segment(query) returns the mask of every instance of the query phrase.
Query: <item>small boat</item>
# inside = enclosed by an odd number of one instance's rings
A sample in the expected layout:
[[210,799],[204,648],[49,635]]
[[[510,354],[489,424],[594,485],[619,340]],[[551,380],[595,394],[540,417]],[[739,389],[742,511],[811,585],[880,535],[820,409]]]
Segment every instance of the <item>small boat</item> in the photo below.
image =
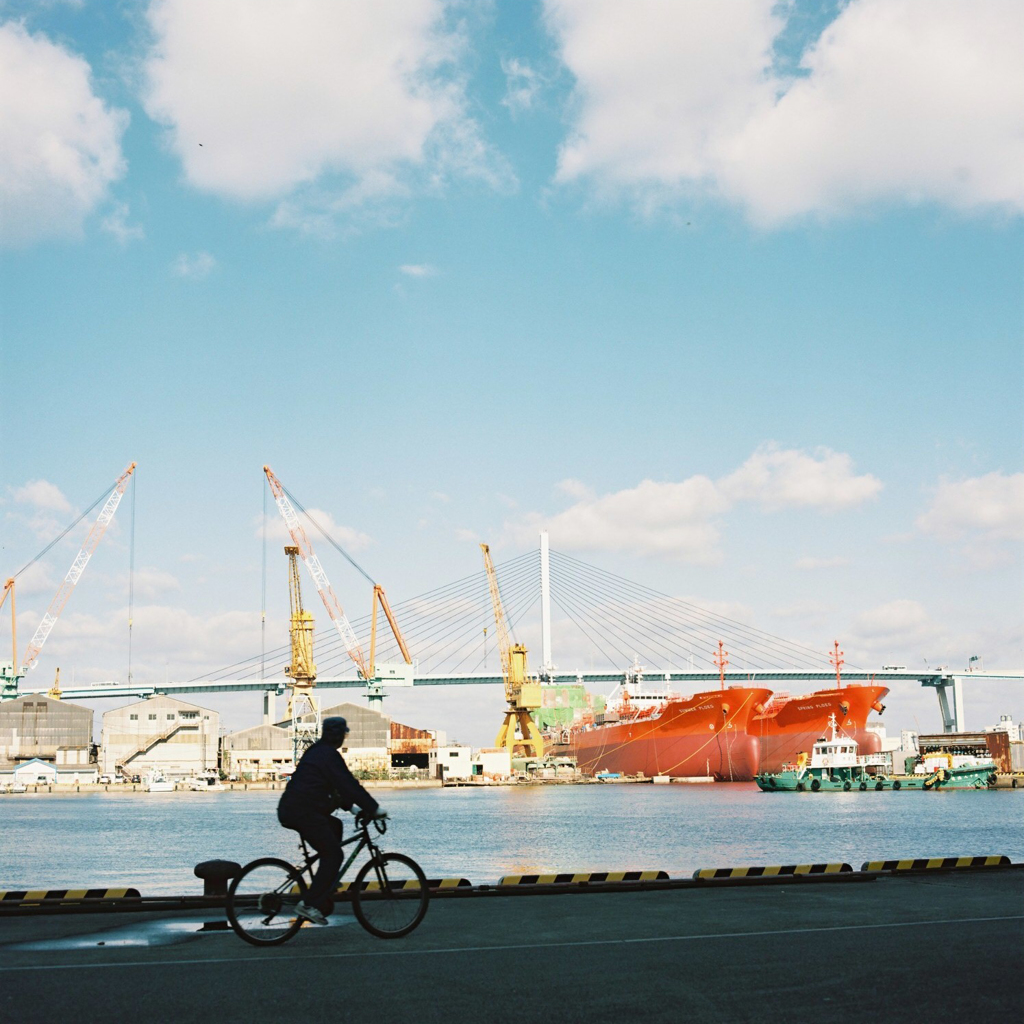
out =
[[756,776],[757,785],[764,791],[849,791],[919,789],[925,790],[986,788],[995,783],[996,763],[973,758],[954,758],[950,755],[923,755],[912,774],[892,775],[889,758],[881,754],[860,755],[857,741],[840,731],[833,713],[829,718],[830,738],[822,737],[813,745],[810,757],[802,751],[795,764],[784,765],[782,771],[775,773],[764,772]]
[[192,777],[187,780],[188,788],[193,791],[207,792],[224,790],[224,787],[217,776],[199,776],[197,777]]
[[147,778],[146,788],[148,792],[173,792],[175,788],[175,783],[169,780],[159,771],[152,771]]

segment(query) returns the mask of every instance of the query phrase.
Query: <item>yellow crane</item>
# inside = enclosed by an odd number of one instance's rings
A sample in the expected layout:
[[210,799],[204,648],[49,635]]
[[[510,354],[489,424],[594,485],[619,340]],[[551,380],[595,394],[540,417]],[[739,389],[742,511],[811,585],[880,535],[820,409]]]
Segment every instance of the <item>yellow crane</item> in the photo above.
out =
[[[541,706],[541,688],[539,682],[529,676],[526,646],[513,642],[503,609],[496,575],[487,544],[481,544],[495,619],[507,705],[504,721],[497,735],[496,746],[508,748],[511,754],[518,745],[527,755],[539,758],[543,756],[543,738],[529,712]],[[519,736],[515,735],[518,726]]]
[[288,703],[288,715],[292,722],[293,752],[296,762],[305,749],[319,737],[321,723],[319,706],[313,691],[317,670],[313,658],[314,617],[303,607],[298,562],[300,547],[291,545],[284,548],[289,560],[290,634],[291,659],[284,672],[292,681]]

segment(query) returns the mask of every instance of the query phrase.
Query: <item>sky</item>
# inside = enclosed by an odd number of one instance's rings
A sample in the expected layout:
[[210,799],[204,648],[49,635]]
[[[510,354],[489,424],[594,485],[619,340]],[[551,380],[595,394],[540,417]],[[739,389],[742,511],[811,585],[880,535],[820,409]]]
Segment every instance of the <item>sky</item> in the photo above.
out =
[[[0,576],[17,572],[18,645],[27,643],[86,535],[90,516],[38,560],[37,555],[135,460],[134,483],[42,651],[26,685],[125,679],[130,665],[134,681],[192,678],[259,653],[265,590],[269,643],[285,643],[288,592],[281,526],[271,527],[264,570],[265,463],[397,603],[481,571],[481,540],[501,563],[532,550],[543,527],[554,550],[821,652],[839,640],[853,666],[1024,668],[1024,467],[1023,450],[1024,7],[1014,0],[852,0],[842,3],[674,0],[499,2],[73,2],[0,3],[0,378],[5,396],[0,491]],[[389,695],[385,711],[476,745],[490,743],[504,707],[498,688],[431,689]],[[1024,683],[974,682],[965,689],[968,727],[1024,717]],[[352,619],[370,611],[369,583],[313,532],[310,537]],[[890,696],[888,729],[940,729],[935,693],[910,684]],[[553,659],[564,670],[591,667],[596,654],[556,606]],[[259,695],[203,698],[234,729],[259,720]],[[535,610],[517,625],[539,664]],[[9,609],[0,616],[0,651],[10,649]],[[307,578],[305,603],[327,624]]]

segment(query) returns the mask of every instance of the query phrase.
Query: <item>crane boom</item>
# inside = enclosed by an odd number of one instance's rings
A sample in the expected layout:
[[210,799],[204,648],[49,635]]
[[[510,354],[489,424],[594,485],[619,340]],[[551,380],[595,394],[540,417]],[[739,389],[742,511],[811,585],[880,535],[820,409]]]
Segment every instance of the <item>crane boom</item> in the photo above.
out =
[[24,666],[26,670],[32,668],[38,655],[106,530],[112,520],[136,465],[133,461],[118,480],[73,563],[41,621],[26,650]]
[[281,484],[268,465],[264,465],[264,470],[277,504],[293,542],[299,549],[299,554],[316,586],[324,605],[344,644],[349,655],[358,668],[363,679],[370,679],[370,674],[361,647],[320,562],[315,554],[295,511]]
[[[502,604],[496,574],[487,544],[481,544],[497,631],[507,707],[504,721],[497,735],[496,746],[506,748],[512,753],[517,743],[538,758],[543,756],[543,739],[528,710],[541,706],[541,691],[539,683],[528,675],[527,650],[523,644],[513,643]],[[522,735],[517,739],[516,732],[517,724]]]

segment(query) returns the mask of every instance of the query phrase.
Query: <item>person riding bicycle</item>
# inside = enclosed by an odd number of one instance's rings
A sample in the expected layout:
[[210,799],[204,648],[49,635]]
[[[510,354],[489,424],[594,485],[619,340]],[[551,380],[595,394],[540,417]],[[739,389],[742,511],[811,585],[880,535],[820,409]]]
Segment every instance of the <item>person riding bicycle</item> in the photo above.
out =
[[340,751],[349,730],[345,717],[329,717],[323,720],[320,739],[311,745],[302,756],[279,801],[277,815],[281,825],[297,832],[319,855],[317,867],[305,900],[297,904],[296,915],[316,924],[327,924],[325,913],[330,907],[330,895],[342,862],[342,822],[332,814],[338,807],[348,811],[356,804],[364,817],[375,819],[387,817],[377,802],[355,778],[345,763]]

